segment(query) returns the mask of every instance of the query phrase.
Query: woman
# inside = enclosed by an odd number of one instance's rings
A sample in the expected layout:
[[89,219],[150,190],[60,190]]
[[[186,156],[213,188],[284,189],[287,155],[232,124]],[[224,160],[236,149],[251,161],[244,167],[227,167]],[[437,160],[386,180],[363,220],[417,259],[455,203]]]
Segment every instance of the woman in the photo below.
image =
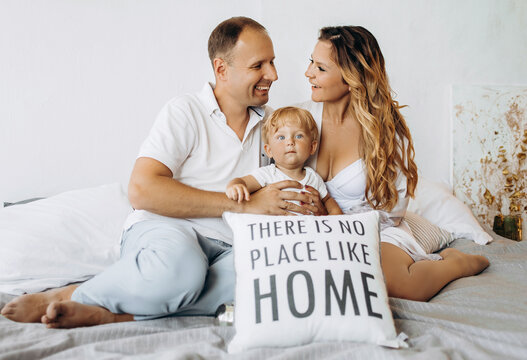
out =
[[[381,212],[381,259],[389,296],[422,301],[427,301],[452,280],[477,274],[488,266],[488,261],[485,257],[465,254],[455,249],[445,249],[439,255],[428,255],[416,242],[403,218],[408,204],[409,197],[413,196],[418,177],[414,156],[413,142],[397,101],[393,100],[384,65],[384,59],[374,36],[367,30],[358,26],[326,27],[322,29],[305,74],[312,86],[312,101],[301,105],[312,113],[319,127],[320,147],[310,164],[325,180],[329,191],[345,213],[375,209]],[[422,261],[443,259],[438,261]]]

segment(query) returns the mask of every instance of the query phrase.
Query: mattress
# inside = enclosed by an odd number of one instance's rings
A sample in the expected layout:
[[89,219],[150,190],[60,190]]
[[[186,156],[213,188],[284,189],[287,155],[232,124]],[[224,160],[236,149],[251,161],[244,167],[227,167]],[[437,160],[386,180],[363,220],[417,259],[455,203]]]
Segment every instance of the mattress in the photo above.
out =
[[[467,253],[485,255],[490,261],[490,266],[480,275],[460,279],[450,283],[437,295],[427,303],[391,298],[390,303],[397,331],[406,333],[409,337],[407,349],[390,349],[370,344],[349,342],[329,343],[313,343],[302,346],[286,348],[261,348],[234,355],[227,354],[227,345],[235,331],[233,327],[221,325],[213,317],[171,317],[153,320],[119,323],[72,329],[47,329],[44,325],[16,323],[0,316],[0,359],[116,359],[123,358],[148,359],[380,359],[527,359],[527,241],[516,242],[493,235],[495,240],[484,247],[466,239],[455,240],[450,246]],[[0,307],[15,296],[0,293]]]

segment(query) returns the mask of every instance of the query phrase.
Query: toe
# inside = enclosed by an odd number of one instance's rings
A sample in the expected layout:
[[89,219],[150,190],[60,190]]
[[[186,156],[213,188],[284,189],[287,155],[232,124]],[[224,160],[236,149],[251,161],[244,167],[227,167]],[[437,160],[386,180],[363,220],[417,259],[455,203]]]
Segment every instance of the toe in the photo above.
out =
[[6,304],[2,309],[0,313],[4,316],[12,315],[14,312],[14,306],[11,304]]
[[48,322],[52,322],[56,320],[58,315],[58,309],[59,303],[55,302],[51,302],[47,307],[46,312],[44,316],[47,318]]
[[43,315],[41,319],[41,323],[45,325],[46,325],[47,328],[59,328],[60,326],[60,322],[55,319],[50,319],[47,315]]
[[59,328],[60,326],[60,324],[55,322],[51,322],[51,323],[46,324],[46,327],[50,329]]

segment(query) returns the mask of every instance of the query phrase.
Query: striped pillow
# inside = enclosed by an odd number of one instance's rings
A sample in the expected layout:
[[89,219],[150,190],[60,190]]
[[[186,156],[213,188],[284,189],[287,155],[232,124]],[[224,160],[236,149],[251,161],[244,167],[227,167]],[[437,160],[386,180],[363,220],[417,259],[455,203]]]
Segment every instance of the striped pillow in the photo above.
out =
[[452,234],[448,231],[444,230],[433,224],[424,218],[414,213],[407,211],[404,219],[409,226],[414,236],[419,244],[424,249],[427,254],[431,254],[448,246],[453,240]]

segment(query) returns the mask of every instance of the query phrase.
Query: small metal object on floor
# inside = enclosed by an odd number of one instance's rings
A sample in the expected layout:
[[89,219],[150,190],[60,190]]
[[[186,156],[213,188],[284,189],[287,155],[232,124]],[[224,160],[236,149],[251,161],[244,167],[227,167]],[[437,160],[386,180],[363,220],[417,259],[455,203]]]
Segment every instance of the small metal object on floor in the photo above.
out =
[[232,303],[227,303],[219,306],[215,314],[215,324],[221,326],[232,326],[234,322],[234,304]]

